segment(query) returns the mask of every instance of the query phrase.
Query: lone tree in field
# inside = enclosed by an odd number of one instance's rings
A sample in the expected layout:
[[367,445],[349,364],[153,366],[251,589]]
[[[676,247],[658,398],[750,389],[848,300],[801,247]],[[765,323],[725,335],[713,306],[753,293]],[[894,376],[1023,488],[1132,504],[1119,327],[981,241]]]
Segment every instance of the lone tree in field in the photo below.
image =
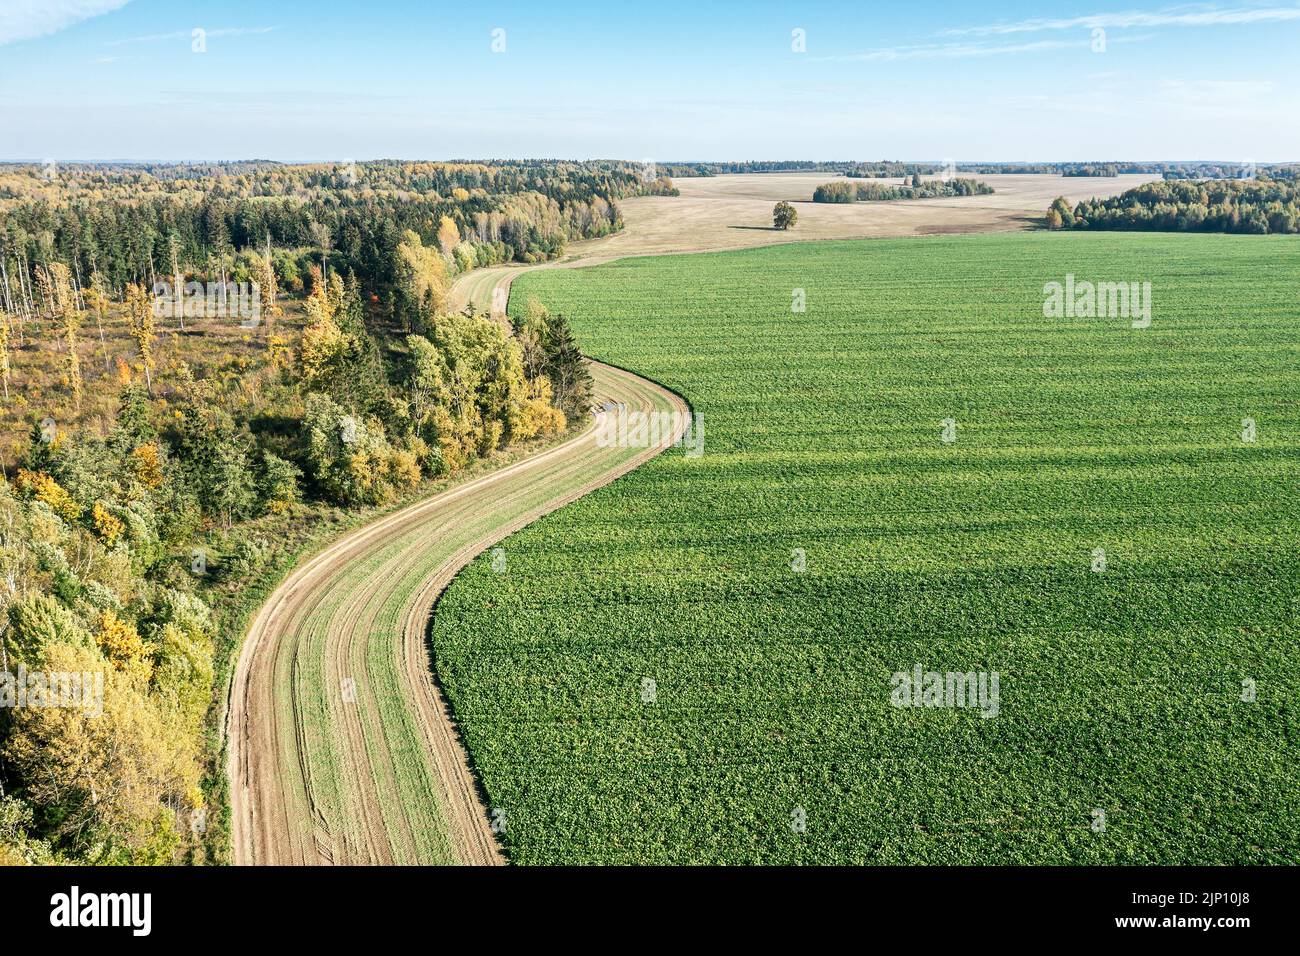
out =
[[794,226],[797,221],[797,212],[791,204],[785,201],[781,201],[776,204],[773,211],[773,220],[775,228],[782,230],[786,230]]

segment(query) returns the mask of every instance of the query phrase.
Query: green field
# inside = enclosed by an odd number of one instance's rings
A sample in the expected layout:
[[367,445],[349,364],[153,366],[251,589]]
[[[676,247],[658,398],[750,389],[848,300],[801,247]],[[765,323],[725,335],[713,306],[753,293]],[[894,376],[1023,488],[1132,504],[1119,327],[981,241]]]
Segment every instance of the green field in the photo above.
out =
[[[796,244],[735,253],[626,260],[584,270],[540,270],[515,281],[511,310],[535,297],[570,317],[587,352],[660,381],[686,396],[704,419],[705,454],[694,460],[675,450],[506,541],[509,573],[494,574],[485,555],[463,572],[438,605],[433,636],[437,666],[492,807],[505,811],[505,847],[514,863],[1293,863],[1300,859],[1300,487],[1300,241],[1285,237],[1029,234]],[[1044,319],[1042,286],[1070,274],[1081,280],[1152,282],[1152,326],[1134,330],[1124,318]],[[893,707],[890,676],[919,664],[926,670],[999,672],[1000,710]],[[791,313],[793,289],[806,290],[807,312]],[[941,441],[943,419],[956,421],[956,442]],[[791,570],[793,548],[806,552],[806,571]],[[1242,441],[1245,418],[1255,420],[1256,441]],[[1094,549],[1105,549],[1105,570],[1094,571]]]

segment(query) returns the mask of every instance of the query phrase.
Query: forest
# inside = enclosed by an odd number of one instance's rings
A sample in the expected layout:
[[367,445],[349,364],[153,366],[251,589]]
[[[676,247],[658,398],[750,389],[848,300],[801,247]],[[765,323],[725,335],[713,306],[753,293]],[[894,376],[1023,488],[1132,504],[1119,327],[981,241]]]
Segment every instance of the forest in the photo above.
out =
[[990,194],[995,191],[982,181],[956,178],[945,181],[941,179],[923,181],[919,174],[914,173],[909,180],[897,185],[877,182],[862,182],[854,183],[842,180],[824,184],[817,187],[813,195],[813,202],[842,204],[860,202],[919,199]]
[[1145,184],[1108,199],[1092,199],[1079,202],[1072,208],[1065,198],[1056,199],[1045,216],[1048,227],[1054,229],[1074,229],[1217,232],[1261,234],[1293,234],[1300,228],[1300,185],[1294,178],[1276,179],[1262,173],[1252,180],[1211,180],[1195,181],[1167,180]]
[[[471,309],[450,314],[446,297],[454,275],[486,263],[554,258],[569,240],[619,229],[618,197],[665,188],[642,178],[635,164],[551,163],[379,163],[349,168],[251,163],[216,166],[76,167],[47,180],[39,167],[7,167],[0,174],[0,430],[9,437],[0,452],[0,863],[155,864],[221,862],[227,850],[219,706],[246,616],[299,555],[369,515],[423,494],[516,449],[555,440],[587,415],[592,380],[565,318],[535,306],[514,322]],[[258,318],[171,310],[161,286],[201,287],[223,305],[238,281],[255,287]]]
[[[0,166],[0,253],[10,265],[29,269],[45,260],[62,260],[83,277],[98,271],[114,289],[165,272],[173,253],[198,266],[267,243],[278,249],[321,249],[333,268],[358,274],[367,293],[388,294],[395,283],[392,254],[402,234],[410,229],[451,257],[457,270],[510,261],[533,262],[558,257],[568,241],[605,235],[622,227],[616,199],[664,189],[661,180],[647,181],[638,165],[626,163],[571,163],[555,162],[493,164],[386,162],[311,165],[245,164],[209,167],[202,176],[186,166],[67,167]],[[284,269],[280,281],[297,288],[307,279],[302,267],[296,276]]]
[[795,172],[820,172],[835,173],[858,178],[882,178],[908,176],[918,173],[922,175],[936,175],[944,170],[943,164],[932,162],[904,162],[891,160],[869,161],[799,161],[694,162],[671,162],[658,164],[658,170],[670,177],[709,177],[728,174]]

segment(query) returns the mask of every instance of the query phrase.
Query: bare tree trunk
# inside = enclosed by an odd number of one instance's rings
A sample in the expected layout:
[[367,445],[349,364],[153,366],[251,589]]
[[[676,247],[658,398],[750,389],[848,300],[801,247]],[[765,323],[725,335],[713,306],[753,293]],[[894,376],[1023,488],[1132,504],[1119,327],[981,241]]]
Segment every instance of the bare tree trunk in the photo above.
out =
[[95,292],[96,302],[95,313],[102,356],[104,361],[106,376],[111,374],[111,365],[107,351],[105,337],[102,324],[102,313],[106,305],[105,299],[107,295],[106,283],[100,275],[101,282],[95,286],[95,276],[98,275],[97,264],[92,255],[92,286]]
[[7,270],[6,259],[7,257],[5,253],[0,253],[0,273],[3,277],[3,289],[4,293],[5,309],[8,314],[14,311]]
[[78,311],[86,312],[82,291],[79,267],[78,261],[74,257],[74,292]]
[[184,313],[183,280],[179,266],[176,244],[173,235],[169,240],[169,245],[171,253],[174,309],[178,318],[180,332],[185,333]]
[[34,306],[32,297],[30,273],[25,250],[21,250],[21,254],[19,274],[20,291],[24,299],[24,308],[22,316],[20,331],[20,345],[25,346],[25,330],[27,322],[33,318]]

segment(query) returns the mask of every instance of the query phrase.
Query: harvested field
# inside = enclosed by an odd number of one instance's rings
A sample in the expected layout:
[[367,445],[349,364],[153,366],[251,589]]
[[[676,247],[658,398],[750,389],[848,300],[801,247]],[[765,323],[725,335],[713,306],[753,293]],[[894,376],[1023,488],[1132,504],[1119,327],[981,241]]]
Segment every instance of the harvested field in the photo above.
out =
[[[1062,194],[1074,201],[1093,196],[1113,196],[1148,181],[1153,177],[1080,178],[1051,175],[973,175],[995,189],[994,195],[845,205],[812,203],[815,187],[838,178],[827,173],[776,173],[677,179],[680,197],[639,197],[621,202],[627,228],[621,233],[572,246],[571,257],[601,261],[624,256],[743,248],[806,240],[889,237],[967,232],[1019,231],[1039,221],[1054,198]],[[772,229],[772,206],[782,199],[795,205],[799,218],[795,228],[784,232]]]

